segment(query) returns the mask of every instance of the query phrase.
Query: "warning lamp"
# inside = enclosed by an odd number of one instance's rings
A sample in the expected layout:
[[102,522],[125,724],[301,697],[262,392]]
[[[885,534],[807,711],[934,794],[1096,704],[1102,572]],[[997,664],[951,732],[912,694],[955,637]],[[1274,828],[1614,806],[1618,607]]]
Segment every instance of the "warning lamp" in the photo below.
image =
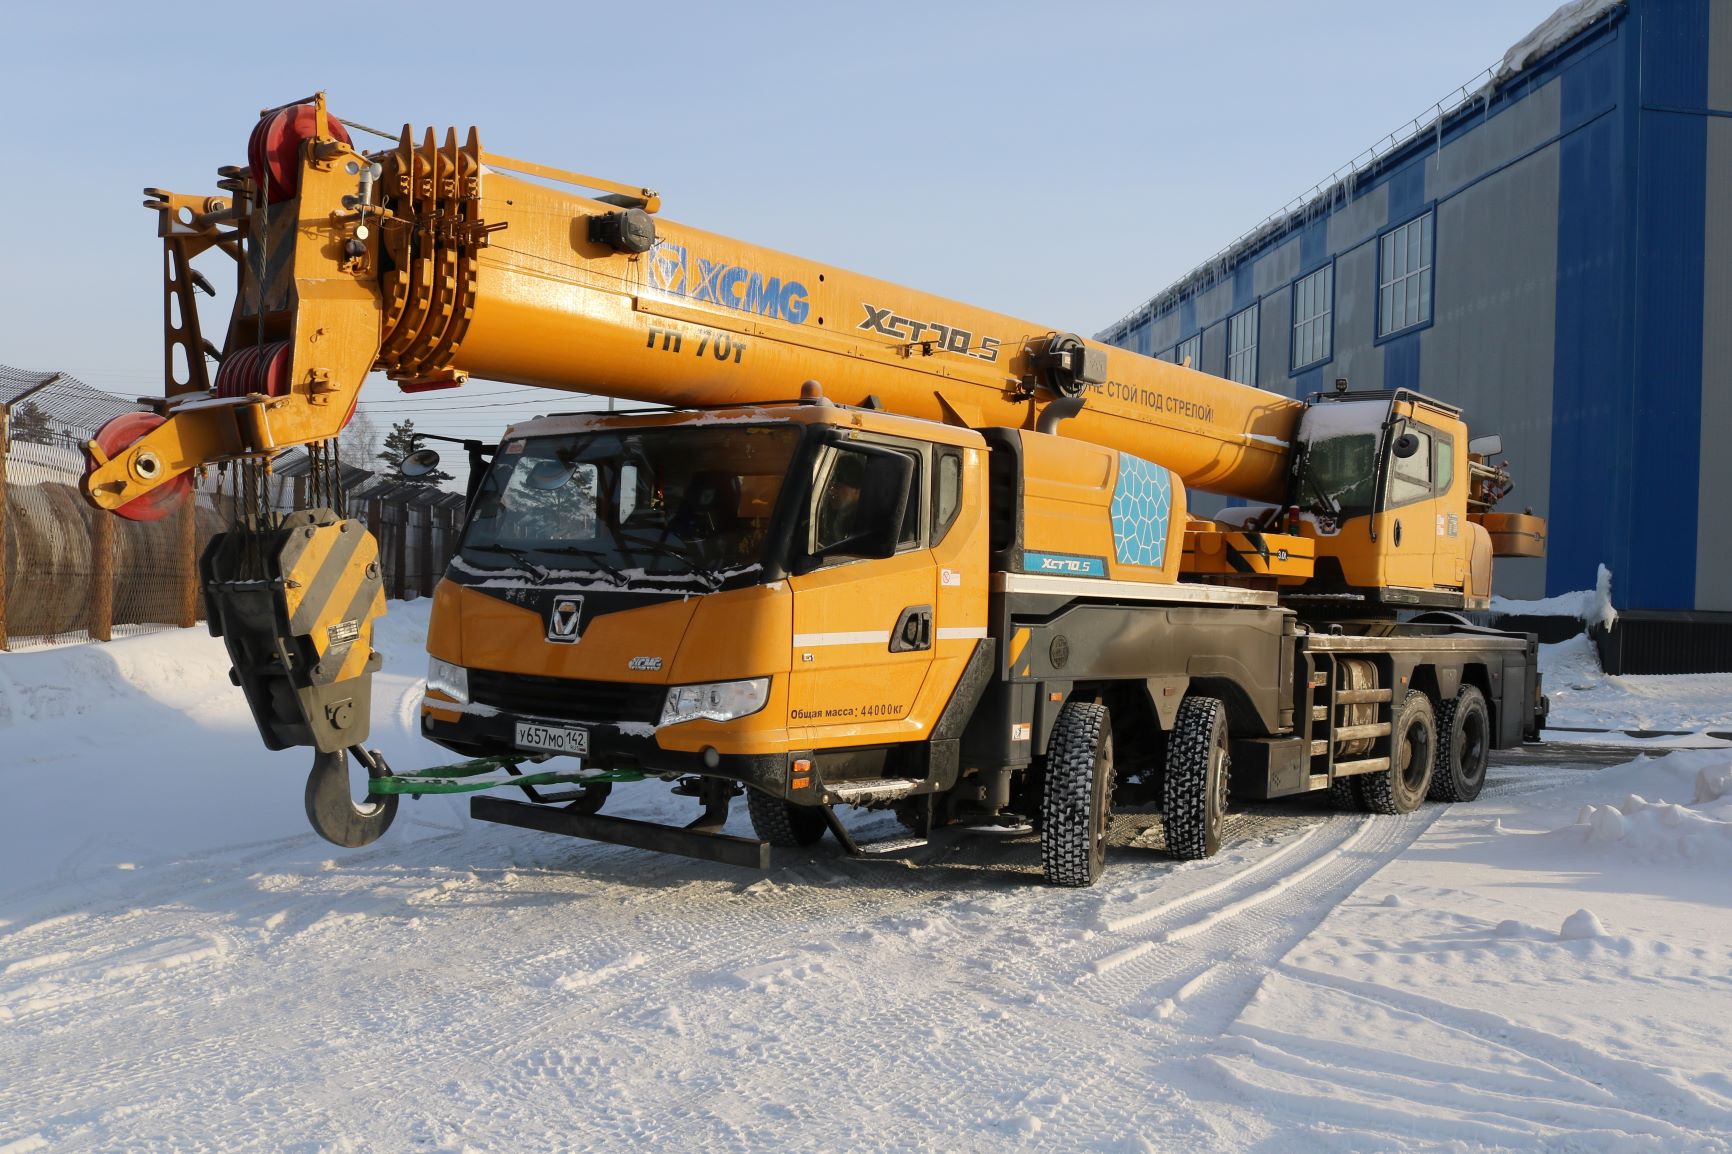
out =
[[820,382],[815,379],[809,379],[802,383],[800,393],[800,400],[801,404],[820,405],[827,405],[831,403],[826,399]]

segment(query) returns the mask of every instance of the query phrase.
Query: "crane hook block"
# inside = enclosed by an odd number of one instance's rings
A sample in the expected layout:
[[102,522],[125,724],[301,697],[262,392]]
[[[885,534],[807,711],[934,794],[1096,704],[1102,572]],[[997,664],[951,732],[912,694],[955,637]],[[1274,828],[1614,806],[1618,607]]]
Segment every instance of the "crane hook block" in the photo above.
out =
[[629,208],[621,211],[591,216],[589,220],[589,238],[592,243],[605,244],[620,253],[640,254],[649,250],[656,241],[654,219],[641,208]]
[[1103,349],[1091,348],[1077,334],[1063,333],[1049,337],[1044,348],[1033,358],[1042,380],[1052,392],[1062,397],[1074,397],[1081,393],[1086,385],[1104,383],[1107,377],[1107,352]]
[[308,744],[327,755],[364,742],[369,730],[371,676],[382,660],[371,646],[374,622],[386,609],[376,541],[360,522],[342,519],[326,508],[289,513],[275,530],[237,529],[214,537],[199,561],[211,634],[223,638],[233,666],[230,678],[243,690],[265,745],[272,750]]

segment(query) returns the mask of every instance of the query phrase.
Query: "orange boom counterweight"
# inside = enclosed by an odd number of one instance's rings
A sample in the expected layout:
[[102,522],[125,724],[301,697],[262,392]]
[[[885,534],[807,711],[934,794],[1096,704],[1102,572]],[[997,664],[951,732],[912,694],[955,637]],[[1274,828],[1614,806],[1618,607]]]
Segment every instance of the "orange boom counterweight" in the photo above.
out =
[[[229,462],[253,496],[274,454],[301,444],[313,451],[315,507],[283,516],[252,499],[201,562],[207,600],[267,744],[315,746],[308,815],[331,840],[358,845],[383,832],[399,794],[517,786],[525,800],[476,797],[476,817],[752,865],[828,832],[857,852],[837,806],[892,808],[919,838],[941,824],[1040,825],[1045,876],[1066,885],[1098,877],[1112,798],[1140,794],[1163,805],[1169,846],[1185,857],[1214,852],[1230,789],[1267,797],[1333,788],[1385,813],[1478,793],[1486,750],[1537,731],[1542,707],[1530,638],[1469,629],[1444,611],[1485,604],[1493,550],[1533,553],[1544,525],[1491,511],[1510,479],[1450,406],[1406,390],[1294,400],[1015,319],[664,220],[656,192],[485,152],[476,133],[402,131],[393,147],[364,152],[318,96],[261,114],[243,167],[221,169],[218,197],[148,191],[165,248],[166,388],[157,410],[111,427],[89,445],[88,499],[125,516],[161,516],[200,466]],[[460,388],[470,376],[661,405],[653,412],[551,416],[513,426],[495,450],[473,444],[470,515],[435,601],[423,732],[470,761],[398,774],[365,746],[373,621],[384,607],[376,543],[342,511],[330,448],[373,370],[410,392]],[[672,780],[704,810],[690,828],[650,827],[599,813],[614,784],[652,775]],[[200,330],[193,259],[215,247],[238,262],[237,294],[220,354]],[[1189,513],[1192,489],[1258,502],[1210,519]],[[758,837],[721,834],[730,799],[744,793]],[[349,796],[346,758],[369,768],[367,800]]]

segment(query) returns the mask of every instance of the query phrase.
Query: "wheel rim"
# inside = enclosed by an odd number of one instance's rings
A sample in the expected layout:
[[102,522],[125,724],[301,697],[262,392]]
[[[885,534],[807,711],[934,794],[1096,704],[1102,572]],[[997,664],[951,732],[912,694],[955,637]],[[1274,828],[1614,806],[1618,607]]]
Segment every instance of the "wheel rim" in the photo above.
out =
[[1426,771],[1432,760],[1431,737],[1426,725],[1416,720],[1408,726],[1403,742],[1406,758],[1401,770],[1401,781],[1406,791],[1415,792],[1424,787]]
[[1207,785],[1208,801],[1206,820],[1210,841],[1218,843],[1227,806],[1227,792],[1229,760],[1224,741],[1213,744],[1210,754]]
[[1462,722],[1459,763],[1462,777],[1470,782],[1482,775],[1485,769],[1487,748],[1487,729],[1485,717],[1476,711],[1468,714]]
[[1094,811],[1091,824],[1091,854],[1096,861],[1103,861],[1110,824],[1110,807],[1111,801],[1108,785],[1110,758],[1104,747],[1097,750],[1094,787]]

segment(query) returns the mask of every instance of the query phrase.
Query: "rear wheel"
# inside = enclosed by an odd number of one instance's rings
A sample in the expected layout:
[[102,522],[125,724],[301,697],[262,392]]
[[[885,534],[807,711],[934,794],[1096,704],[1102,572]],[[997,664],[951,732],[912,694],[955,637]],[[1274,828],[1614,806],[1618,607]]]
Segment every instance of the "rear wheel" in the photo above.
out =
[[1490,717],[1483,695],[1477,687],[1463,686],[1454,699],[1443,706],[1437,718],[1438,743],[1436,760],[1428,796],[1432,801],[1465,802],[1476,798],[1484,787],[1490,752]]
[[1199,859],[1213,855],[1219,850],[1226,811],[1230,765],[1226,708],[1218,698],[1187,696],[1180,706],[1169,740],[1163,794],[1163,825],[1167,849],[1180,859]]
[[1044,877],[1050,884],[1082,888],[1096,882],[1104,869],[1114,776],[1110,713],[1104,705],[1071,701],[1061,709],[1049,741],[1042,802],[1041,851]]
[[1421,691],[1409,691],[1394,719],[1391,734],[1391,766],[1387,769],[1359,776],[1360,794],[1366,810],[1373,813],[1391,815],[1412,812],[1424,801],[1430,785],[1436,753],[1436,720],[1430,699]]
[[1330,799],[1341,808],[1351,811],[1364,811],[1358,786],[1353,776],[1335,778],[1331,783],[1328,791]]
[[821,839],[828,826],[821,811],[815,807],[797,806],[754,789],[747,789],[747,796],[749,817],[756,835],[773,846],[788,848],[809,846]]

